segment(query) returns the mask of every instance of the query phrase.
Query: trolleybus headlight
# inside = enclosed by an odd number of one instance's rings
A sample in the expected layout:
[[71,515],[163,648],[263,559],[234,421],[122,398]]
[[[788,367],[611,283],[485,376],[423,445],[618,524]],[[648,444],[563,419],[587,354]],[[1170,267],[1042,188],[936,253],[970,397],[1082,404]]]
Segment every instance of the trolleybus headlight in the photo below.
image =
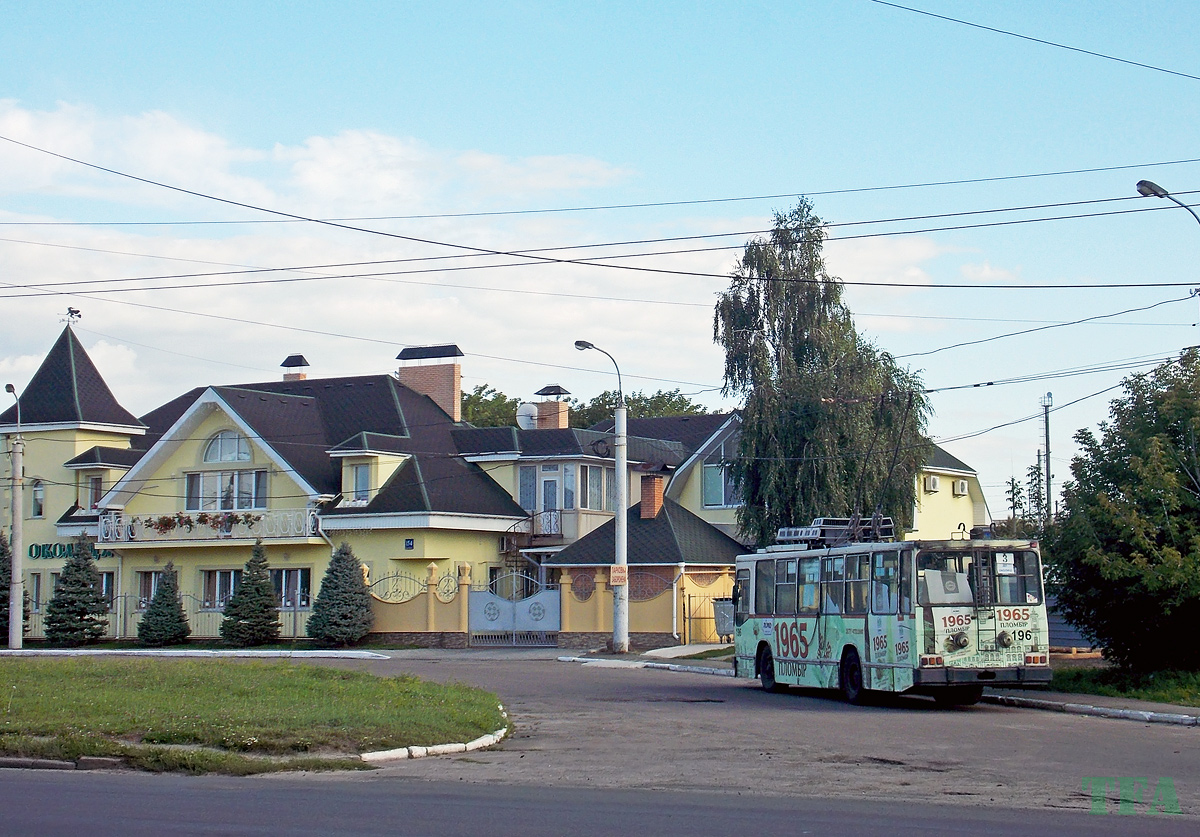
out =
[[1008,648],[1012,646],[1013,642],[1012,636],[1006,631],[1002,631],[997,637],[997,644],[1003,648]]

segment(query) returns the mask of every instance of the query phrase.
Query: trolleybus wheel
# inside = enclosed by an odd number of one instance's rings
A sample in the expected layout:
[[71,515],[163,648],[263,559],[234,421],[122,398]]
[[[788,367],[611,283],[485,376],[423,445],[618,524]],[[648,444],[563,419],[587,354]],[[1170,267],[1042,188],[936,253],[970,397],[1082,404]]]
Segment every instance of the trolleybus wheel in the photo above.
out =
[[983,685],[964,685],[960,686],[951,686],[935,691],[934,697],[937,704],[942,707],[974,705],[980,701],[983,691]]
[[841,690],[847,702],[855,705],[859,705],[865,702],[866,692],[863,686],[862,669],[857,651],[853,648],[848,648],[843,655],[839,670],[839,678]]
[[769,648],[765,648],[760,652],[759,665],[759,675],[763,690],[770,692],[780,691],[780,687],[775,678],[774,663],[772,654]]

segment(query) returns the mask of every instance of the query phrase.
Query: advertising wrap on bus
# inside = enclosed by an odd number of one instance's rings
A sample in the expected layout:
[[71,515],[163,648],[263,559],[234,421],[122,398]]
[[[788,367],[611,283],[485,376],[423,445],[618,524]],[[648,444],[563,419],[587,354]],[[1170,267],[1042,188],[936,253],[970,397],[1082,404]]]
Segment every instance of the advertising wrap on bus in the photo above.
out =
[[1049,682],[1048,631],[1039,549],[1035,541],[965,540],[781,544],[738,557],[734,592],[736,676],[760,679],[765,690],[787,685],[840,689],[850,702],[861,703],[871,691],[925,693],[948,705],[978,702],[985,686],[1015,686]]

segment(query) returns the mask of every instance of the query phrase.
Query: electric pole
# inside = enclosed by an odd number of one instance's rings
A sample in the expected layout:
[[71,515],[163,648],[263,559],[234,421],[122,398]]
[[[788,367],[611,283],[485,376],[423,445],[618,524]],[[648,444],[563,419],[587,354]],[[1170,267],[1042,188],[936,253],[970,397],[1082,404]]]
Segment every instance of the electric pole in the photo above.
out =
[[1045,502],[1044,517],[1046,529],[1048,528],[1052,519],[1053,510],[1052,499],[1050,452],[1050,434],[1049,411],[1053,403],[1051,392],[1047,392],[1041,402],[1044,412],[1045,475]]

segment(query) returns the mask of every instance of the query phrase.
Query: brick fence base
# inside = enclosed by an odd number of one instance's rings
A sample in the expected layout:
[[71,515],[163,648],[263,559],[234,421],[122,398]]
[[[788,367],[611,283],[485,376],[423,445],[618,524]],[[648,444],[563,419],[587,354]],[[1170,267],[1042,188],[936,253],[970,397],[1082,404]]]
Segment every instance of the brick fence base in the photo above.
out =
[[[612,649],[612,632],[559,632],[558,637],[558,647],[567,649],[586,650],[599,648]],[[630,633],[630,648],[637,650],[647,650],[678,645],[680,640],[670,633],[648,632]]]
[[367,644],[368,649],[371,644],[396,644],[407,645],[424,648],[443,648],[460,649],[468,647],[467,634],[462,632],[382,632],[371,634]]

